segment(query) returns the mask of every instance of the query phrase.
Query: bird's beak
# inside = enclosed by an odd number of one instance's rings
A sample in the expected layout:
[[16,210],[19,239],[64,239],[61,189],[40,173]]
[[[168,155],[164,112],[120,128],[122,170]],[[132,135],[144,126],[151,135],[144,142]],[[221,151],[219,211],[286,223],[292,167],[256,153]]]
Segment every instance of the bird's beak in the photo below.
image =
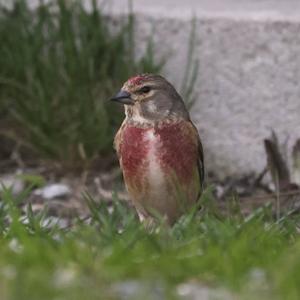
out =
[[131,94],[129,92],[122,90],[120,90],[115,96],[110,99],[111,101],[115,101],[120,103],[123,104],[129,105],[133,105],[134,103],[133,99],[131,98]]

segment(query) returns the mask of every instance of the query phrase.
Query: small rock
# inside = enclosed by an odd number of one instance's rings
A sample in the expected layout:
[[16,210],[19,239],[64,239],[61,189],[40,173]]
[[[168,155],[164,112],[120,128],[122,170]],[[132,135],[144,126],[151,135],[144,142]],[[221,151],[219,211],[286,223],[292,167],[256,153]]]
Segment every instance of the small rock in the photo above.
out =
[[113,285],[112,289],[113,291],[116,295],[118,299],[122,300],[139,299],[160,300],[166,299],[165,294],[164,287],[157,283],[147,283],[140,281],[132,280],[128,280],[126,281],[120,282]]
[[18,254],[22,253],[23,249],[23,247],[20,243],[16,238],[13,238],[9,243],[9,248],[14,252]]
[[215,191],[217,199],[223,198],[222,197],[224,193],[224,187],[218,184],[216,184],[215,187]]
[[63,184],[52,184],[39,189],[35,190],[34,195],[40,196],[44,198],[49,200],[50,199],[61,197],[65,197],[71,193],[71,191],[69,187]]
[[217,300],[230,300],[234,299],[233,295],[228,291],[224,289],[208,287],[198,283],[182,283],[184,284],[180,284],[177,288],[177,292],[179,296],[179,299],[190,300],[208,300],[212,299]]
[[51,216],[45,219],[44,219],[41,225],[44,227],[49,228],[56,226],[57,226],[62,229],[67,228],[69,224],[68,220],[64,218],[59,218]]
[[56,270],[53,277],[53,281],[54,285],[58,288],[65,288],[72,285],[76,278],[78,274],[77,269],[76,271],[75,267],[70,266],[66,268],[60,268]]
[[2,192],[4,188],[11,189],[12,194],[15,195],[19,194],[20,193],[24,190],[24,182],[20,179],[15,176],[17,175],[6,175],[0,178],[0,192]]

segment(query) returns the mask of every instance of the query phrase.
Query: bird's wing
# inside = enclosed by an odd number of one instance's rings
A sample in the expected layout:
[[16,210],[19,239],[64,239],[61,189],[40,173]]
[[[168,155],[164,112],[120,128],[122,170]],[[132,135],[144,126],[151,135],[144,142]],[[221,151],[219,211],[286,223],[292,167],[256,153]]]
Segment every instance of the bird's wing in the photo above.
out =
[[193,123],[190,121],[188,122],[191,132],[192,130],[192,136],[196,137],[195,138],[195,141],[197,145],[198,151],[198,158],[197,162],[198,170],[201,186],[202,188],[203,186],[205,174],[204,165],[204,156],[203,149],[199,134],[197,129]]

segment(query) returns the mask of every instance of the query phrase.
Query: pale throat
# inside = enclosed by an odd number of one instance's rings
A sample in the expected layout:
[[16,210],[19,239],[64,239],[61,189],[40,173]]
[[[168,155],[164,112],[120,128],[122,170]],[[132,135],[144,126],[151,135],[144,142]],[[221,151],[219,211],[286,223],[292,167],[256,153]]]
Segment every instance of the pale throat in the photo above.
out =
[[163,110],[165,111],[159,111],[157,106],[153,103],[149,102],[148,104],[147,102],[147,107],[142,110],[140,106],[136,105],[132,106],[125,105],[125,111],[126,119],[131,122],[145,126],[146,125],[153,125],[160,121],[169,119],[170,115],[170,110],[168,109]]
[[153,121],[147,118],[142,115],[137,107],[125,105],[125,115],[127,120],[144,126],[145,125],[153,125],[154,123]]

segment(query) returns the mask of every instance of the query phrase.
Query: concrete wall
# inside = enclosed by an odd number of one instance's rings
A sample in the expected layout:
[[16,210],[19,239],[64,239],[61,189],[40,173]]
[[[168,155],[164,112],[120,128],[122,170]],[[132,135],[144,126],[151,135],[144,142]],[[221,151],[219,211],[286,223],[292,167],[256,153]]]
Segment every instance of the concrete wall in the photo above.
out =
[[[196,86],[198,98],[191,112],[194,121],[199,129],[204,145],[207,169],[215,172],[219,177],[238,176],[260,171],[264,168],[266,161],[263,145],[263,139],[269,136],[272,128],[277,132],[282,142],[287,139],[290,147],[296,138],[300,137],[300,1],[281,1],[221,0],[217,1],[201,0],[137,0],[132,2],[137,21],[137,37],[141,50],[152,31],[156,47],[156,55],[161,56],[168,55],[168,62],[163,74],[179,88],[187,55],[188,42],[192,16],[196,17],[196,56],[200,63],[200,68]],[[128,11],[128,0],[116,0],[109,3],[107,10],[116,17]]]

